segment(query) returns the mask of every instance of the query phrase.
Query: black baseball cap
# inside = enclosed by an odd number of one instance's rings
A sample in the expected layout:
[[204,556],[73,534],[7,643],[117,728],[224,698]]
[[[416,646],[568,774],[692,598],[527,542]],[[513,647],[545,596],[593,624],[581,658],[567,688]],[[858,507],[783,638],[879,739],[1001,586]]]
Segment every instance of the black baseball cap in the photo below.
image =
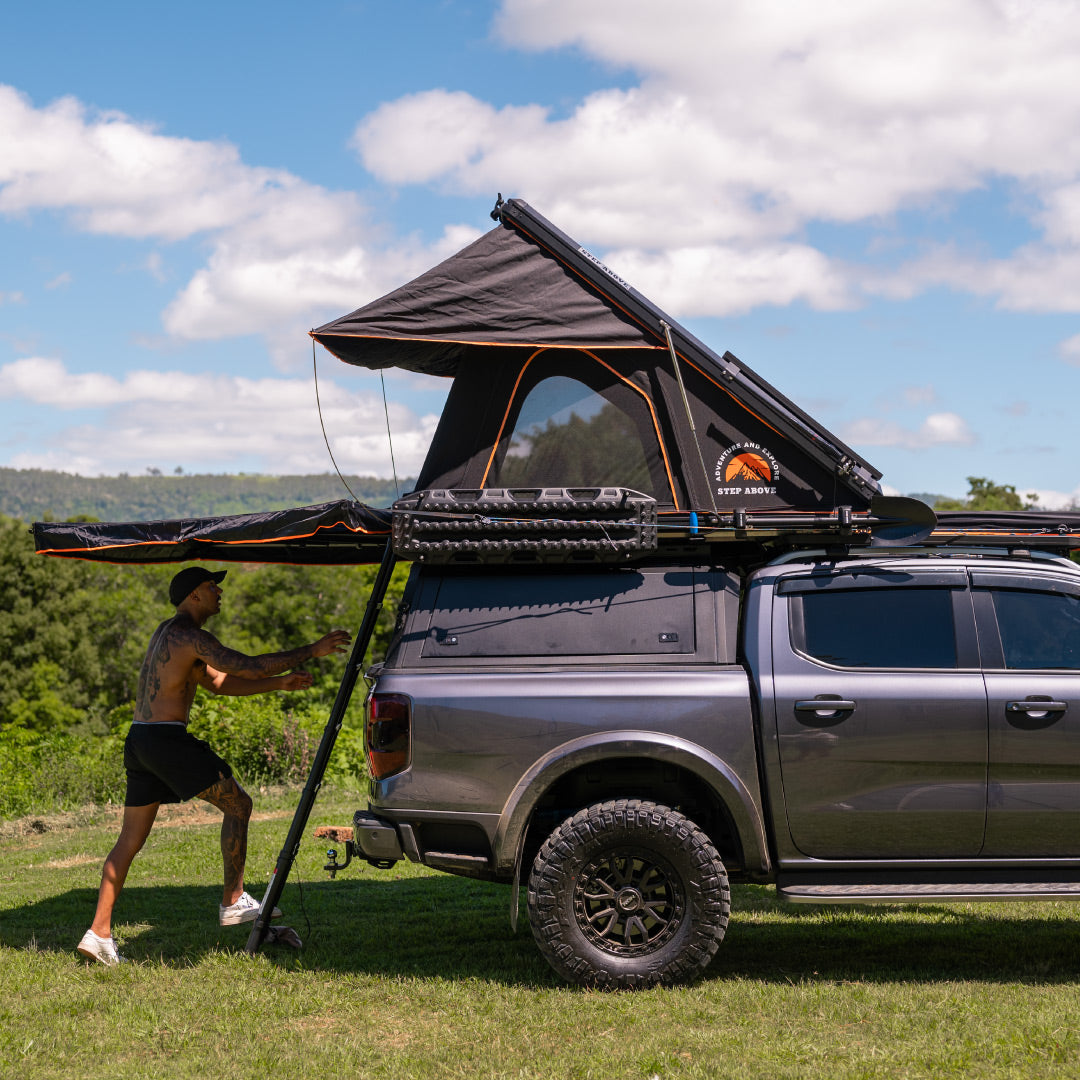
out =
[[169,587],[169,600],[174,606],[178,606],[193,591],[200,585],[207,581],[221,582],[227,574],[226,570],[211,572],[200,566],[191,566],[182,570],[173,577]]

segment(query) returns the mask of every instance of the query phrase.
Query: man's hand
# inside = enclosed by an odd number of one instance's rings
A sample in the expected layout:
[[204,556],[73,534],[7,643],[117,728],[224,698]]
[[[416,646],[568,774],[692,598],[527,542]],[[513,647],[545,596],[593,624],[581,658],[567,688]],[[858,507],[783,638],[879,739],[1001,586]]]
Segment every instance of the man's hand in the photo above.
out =
[[291,691],[307,689],[312,685],[313,677],[310,673],[303,671],[295,671],[279,677],[280,681],[279,689],[287,691]]
[[310,646],[313,657],[321,657],[332,654],[343,653],[350,641],[350,635],[348,631],[342,630],[333,630]]

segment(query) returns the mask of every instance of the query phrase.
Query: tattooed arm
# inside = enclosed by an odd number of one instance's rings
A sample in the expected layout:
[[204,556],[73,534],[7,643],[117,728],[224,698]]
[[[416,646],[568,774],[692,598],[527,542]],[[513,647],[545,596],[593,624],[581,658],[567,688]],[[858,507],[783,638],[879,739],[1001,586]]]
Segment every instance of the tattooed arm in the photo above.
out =
[[244,696],[280,690],[287,691],[301,690],[310,687],[313,681],[312,676],[308,672],[296,671],[282,675],[257,678],[249,678],[219,671],[207,665],[203,665],[198,680],[202,687],[213,694],[231,696]]
[[[186,645],[192,649],[195,657],[206,665],[207,670],[221,676],[235,676],[245,680],[265,680],[294,668],[309,659],[342,652],[349,639],[348,632],[341,630],[332,631],[313,643],[290,650],[253,656],[249,656],[224,646],[211,634],[200,628],[191,627],[182,632]],[[238,693],[236,689],[221,689],[221,682],[214,692],[223,693]],[[250,689],[238,691],[242,693],[258,693],[264,690]],[[285,688],[275,684],[265,689]]]

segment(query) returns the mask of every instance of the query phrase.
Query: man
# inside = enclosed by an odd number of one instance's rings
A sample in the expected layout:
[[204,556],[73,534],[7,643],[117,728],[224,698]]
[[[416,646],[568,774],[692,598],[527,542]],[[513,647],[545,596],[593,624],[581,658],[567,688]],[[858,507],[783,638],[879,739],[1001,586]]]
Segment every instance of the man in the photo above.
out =
[[132,862],[148,836],[161,803],[181,802],[197,796],[224,812],[221,833],[224,887],[218,922],[224,926],[254,921],[260,904],[244,890],[247,832],[253,801],[234,779],[231,767],[204,742],[187,732],[190,708],[198,685],[214,694],[247,695],[278,690],[298,691],[312,685],[312,675],[293,669],[309,659],[343,652],[350,639],[346,630],[334,630],[313,643],[292,650],[251,657],[227,648],[201,627],[220,610],[221,583],[227,571],[213,573],[202,567],[188,567],[173,577],[168,595],[177,612],[154,631],[139,676],[134,720],[124,748],[127,788],[121,834],[105,861],[94,922],[77,947],[81,954],[110,966],[122,962],[111,934],[112,912]]

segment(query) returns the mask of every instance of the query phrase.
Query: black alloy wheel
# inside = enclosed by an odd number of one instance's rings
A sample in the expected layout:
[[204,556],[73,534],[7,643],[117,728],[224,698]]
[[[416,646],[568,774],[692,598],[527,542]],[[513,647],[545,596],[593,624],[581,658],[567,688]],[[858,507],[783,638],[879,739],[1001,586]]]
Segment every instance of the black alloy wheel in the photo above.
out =
[[589,806],[561,824],[545,842],[535,860],[529,880],[528,903],[531,927],[542,953],[557,972],[572,983],[610,989],[626,989],[690,981],[701,974],[717,950],[726,930],[730,907],[728,877],[714,845],[701,829],[679,812],[659,804],[633,799],[621,799]]

